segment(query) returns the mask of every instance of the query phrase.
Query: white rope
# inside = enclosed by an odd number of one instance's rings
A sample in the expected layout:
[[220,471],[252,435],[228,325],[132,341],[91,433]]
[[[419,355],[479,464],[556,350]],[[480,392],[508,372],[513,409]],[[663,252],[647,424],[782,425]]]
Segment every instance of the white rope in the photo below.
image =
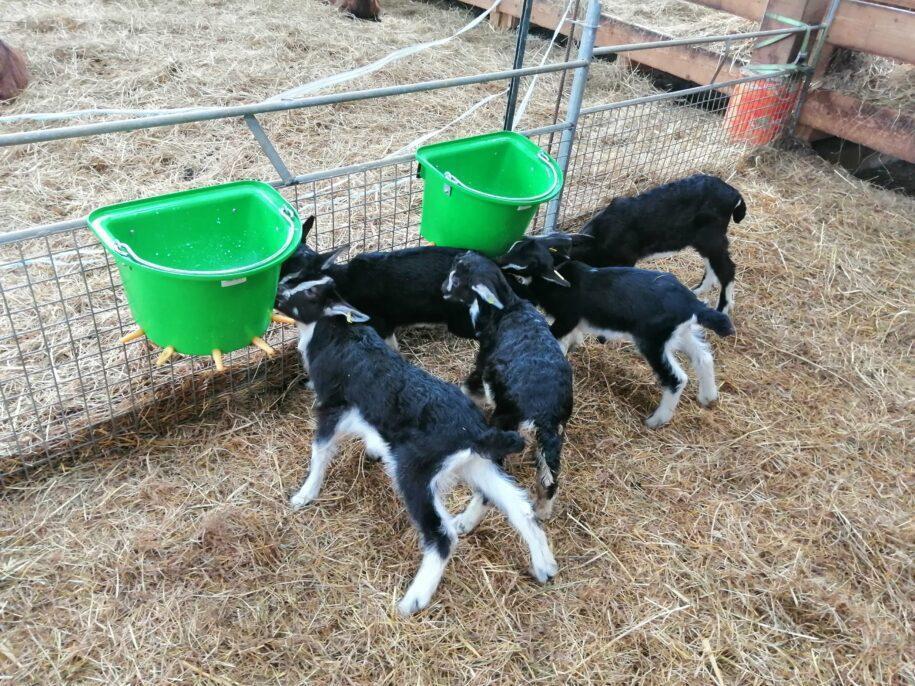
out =
[[[553,34],[540,62],[540,67],[545,64],[562,28],[565,23],[573,5],[574,0],[569,0],[564,13],[556,26]],[[539,74],[535,74],[531,80],[525,94],[512,122],[512,130],[515,129],[521,120],[530,102]],[[569,40],[572,40],[570,35]]]
[[367,65],[354,69],[310,82],[271,97],[268,102],[298,98],[305,94],[332,86],[375,72],[390,63],[425,50],[446,44],[466,32],[474,28],[484,20],[501,4],[503,0],[495,0],[492,6],[452,35],[444,38],[399,49]]
[[507,93],[509,89],[506,88],[501,91],[490,95],[482,99],[474,104],[457,117],[438,129],[432,131],[422,135],[386,157],[396,157],[414,149],[429,139],[434,137],[450,128],[454,125],[463,120],[494,99]]
[[[257,104],[296,99],[308,94],[376,72],[391,63],[426,50],[444,45],[477,26],[483,21],[501,4],[503,0],[496,0],[490,7],[477,17],[453,34],[444,38],[399,49],[369,64],[306,83],[269,98]],[[49,121],[98,116],[126,116],[145,117],[188,112],[202,112],[219,108],[211,107],[190,107],[159,109],[134,109],[100,108],[54,112],[15,114],[0,117],[0,124],[13,123],[26,120],[37,121]]]

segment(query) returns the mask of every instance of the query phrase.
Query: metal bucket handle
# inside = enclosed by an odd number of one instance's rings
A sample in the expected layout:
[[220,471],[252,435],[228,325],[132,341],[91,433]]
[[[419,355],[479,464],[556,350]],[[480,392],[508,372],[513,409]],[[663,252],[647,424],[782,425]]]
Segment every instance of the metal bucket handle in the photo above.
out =
[[228,269],[210,270],[192,270],[176,268],[158,264],[141,257],[127,244],[111,236],[103,226],[96,226],[99,237],[110,250],[122,256],[127,257],[140,264],[154,270],[176,275],[189,276],[223,276],[230,275],[264,266],[274,260],[288,248],[292,241],[295,234],[296,225],[292,208],[287,205],[279,209],[280,213],[288,223],[288,232],[284,244],[272,254],[252,264]]
[[544,151],[540,151],[537,156],[545,165],[552,179],[550,188],[546,191],[535,196],[521,197],[510,197],[493,194],[471,187],[456,177],[450,172],[446,171],[443,175],[447,183],[459,187],[473,195],[499,201],[521,205],[528,205],[542,201],[548,198],[556,191],[560,181],[559,175],[554,167],[554,163]]

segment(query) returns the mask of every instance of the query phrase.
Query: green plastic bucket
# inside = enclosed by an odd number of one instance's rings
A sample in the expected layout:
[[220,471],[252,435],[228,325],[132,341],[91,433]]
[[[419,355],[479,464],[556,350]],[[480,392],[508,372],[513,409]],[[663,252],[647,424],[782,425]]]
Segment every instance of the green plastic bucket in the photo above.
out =
[[420,147],[415,154],[420,166],[419,175],[424,181],[421,233],[424,238],[437,245],[473,249],[493,256],[503,253],[514,242],[522,237],[539,206],[557,195],[563,184],[562,171],[554,159],[523,135],[508,130]]
[[254,337],[262,335],[269,324],[277,289],[280,264],[294,251],[301,239],[301,225],[295,209],[271,186],[257,181],[242,181],[112,205],[95,210],[88,217],[89,226],[116,261],[133,318],[149,339],[163,347],[172,346],[180,353],[202,355],[218,350],[224,353],[249,345]]

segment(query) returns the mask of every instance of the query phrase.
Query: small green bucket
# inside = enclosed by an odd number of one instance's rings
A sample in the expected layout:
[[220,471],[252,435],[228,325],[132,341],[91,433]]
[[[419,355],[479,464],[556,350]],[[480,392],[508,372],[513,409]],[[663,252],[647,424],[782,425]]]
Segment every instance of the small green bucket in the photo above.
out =
[[280,264],[294,251],[301,239],[301,225],[296,211],[274,188],[259,181],[242,181],[112,205],[95,210],[88,217],[89,226],[116,261],[133,318],[149,339],[162,347],[173,346],[177,352],[198,355],[233,351],[251,344],[253,338],[262,335],[269,324],[277,288]]
[[419,148],[416,154],[424,184],[421,235],[435,245],[473,249],[492,256],[503,253],[514,242],[522,237],[539,206],[557,195],[563,185],[563,174],[555,160],[523,135],[508,130],[473,137],[439,143]]

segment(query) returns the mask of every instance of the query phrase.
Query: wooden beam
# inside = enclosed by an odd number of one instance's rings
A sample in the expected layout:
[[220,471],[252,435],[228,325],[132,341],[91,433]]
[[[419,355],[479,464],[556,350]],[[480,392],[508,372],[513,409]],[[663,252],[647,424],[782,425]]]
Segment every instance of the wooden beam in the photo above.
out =
[[[676,46],[629,52],[622,52],[617,54],[629,60],[679,77],[700,84],[707,84],[712,82],[713,77],[719,81],[743,77],[739,69],[731,66],[731,60],[725,60],[719,72],[717,67],[721,61],[720,55],[702,47]],[[597,32],[595,43],[598,47],[631,43],[651,42],[668,39],[667,35],[610,17],[602,16]]]
[[841,4],[828,34],[828,42],[837,46],[883,56],[914,64],[915,60],[915,12],[857,0],[844,0]]
[[810,92],[801,110],[801,121],[805,124],[830,133],[841,138],[862,144],[879,151],[902,159],[910,163],[915,163],[915,117],[897,110],[868,105],[853,97],[832,91],[821,90]]
[[752,20],[759,21],[763,15],[767,4],[766,0],[687,0],[695,4],[721,11],[730,14]]
[[[801,111],[799,123],[811,129],[815,129],[865,145],[881,152],[915,163],[915,122],[912,117],[891,109],[868,106],[853,97],[830,91],[814,91],[809,94]],[[718,65],[719,56],[709,50],[686,46],[621,53],[626,59],[699,84],[708,84]],[[595,45],[601,46],[661,40],[669,36],[602,15]],[[532,24],[553,30],[561,17],[558,11],[540,2],[535,2],[532,13]],[[726,62],[718,76],[719,81],[742,77],[743,73]],[[503,0],[500,10],[520,17],[520,0]],[[487,9],[492,0],[460,0],[466,4]]]

